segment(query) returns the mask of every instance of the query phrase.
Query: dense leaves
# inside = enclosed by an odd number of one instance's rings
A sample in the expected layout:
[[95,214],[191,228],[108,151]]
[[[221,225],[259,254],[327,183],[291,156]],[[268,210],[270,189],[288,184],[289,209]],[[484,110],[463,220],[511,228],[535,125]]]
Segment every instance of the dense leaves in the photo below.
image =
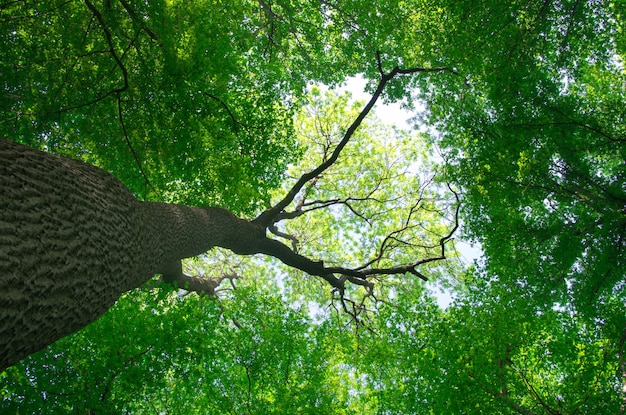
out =
[[438,142],[448,150],[446,154],[454,176],[465,190],[467,232],[481,242],[488,261],[486,266],[490,275],[497,275],[509,290],[522,289],[530,295],[535,313],[551,314],[554,309],[567,309],[584,330],[603,332],[608,345],[622,360],[626,322],[626,294],[624,290],[626,214],[624,107],[626,82],[620,45],[623,40],[623,29],[614,4],[578,3],[544,9],[523,26],[523,43],[502,44],[497,41],[493,45],[514,54],[515,67],[506,59],[492,61],[493,70],[468,74],[468,86],[463,98],[437,107],[448,114],[440,118]]
[[142,198],[219,205],[250,214],[282,196],[296,177],[325,160],[361,108],[345,95],[327,94],[311,83],[334,86],[359,72],[372,86],[394,67],[423,69],[389,81],[384,96],[413,110],[419,133],[386,126],[378,119],[368,117],[334,167],[307,184],[295,200],[294,221],[275,230],[277,235],[310,257],[356,266],[371,261],[387,266],[439,255],[440,242],[454,224],[455,192],[461,195],[464,236],[479,244],[485,257],[464,271],[446,241],[448,262],[422,270],[449,289],[455,301],[443,310],[416,276],[377,277],[374,292],[359,286],[341,295],[314,279],[267,261],[237,259],[215,252],[189,266],[206,275],[235,274],[219,290],[217,299],[147,287],[123,297],[113,310],[95,324],[4,372],[0,382],[1,408],[20,413],[434,413],[536,414],[625,413],[626,311],[624,236],[626,232],[626,73],[624,69],[626,6],[623,1],[333,1],[137,2],[10,2],[0,5],[0,110],[0,133],[12,139],[84,159],[110,170]]
[[[616,43],[623,35],[612,12],[613,4],[557,2],[543,6],[533,13],[521,13],[503,26],[485,46],[502,53],[486,52],[479,56],[489,56],[491,61],[463,70],[468,81],[463,96],[456,100],[438,101],[430,117],[437,120],[440,131],[439,143],[447,148],[453,175],[466,190],[467,224],[471,234],[481,241],[491,268],[506,275],[513,263],[520,267],[516,272],[547,296],[551,293],[573,291],[579,307],[584,307],[607,295],[624,277],[624,245],[626,193],[624,186],[624,74],[622,56],[618,54]],[[555,294],[553,301],[569,302]],[[532,1],[525,11],[532,12]],[[517,36],[512,42],[506,36]]]
[[88,2],[15,2],[4,5],[2,12],[2,40],[3,118],[1,134],[26,143],[74,156],[80,156],[111,171],[142,197],[186,202],[222,204],[234,210],[249,210],[267,198],[267,189],[275,185],[293,147],[290,112],[284,110],[281,97],[292,89],[274,85],[273,62],[263,63],[258,55],[249,55],[258,40],[244,23],[250,4],[221,3],[213,5],[182,2],[155,2],[145,3],[109,2],[95,4]]
[[337,413],[334,408],[344,407],[345,398],[334,394],[332,385],[340,380],[334,359],[333,330],[325,326],[312,330],[308,328],[309,318],[300,311],[288,308],[267,286],[258,290],[249,287],[238,289],[230,300],[219,303],[205,297],[190,296],[158,295],[148,290],[123,298],[112,312],[76,336],[62,340],[55,348],[34,357],[26,373],[13,368],[6,372],[4,387],[15,392],[2,396],[9,405],[5,409],[33,413],[149,413],[160,412],[191,413],[200,410],[204,413]]

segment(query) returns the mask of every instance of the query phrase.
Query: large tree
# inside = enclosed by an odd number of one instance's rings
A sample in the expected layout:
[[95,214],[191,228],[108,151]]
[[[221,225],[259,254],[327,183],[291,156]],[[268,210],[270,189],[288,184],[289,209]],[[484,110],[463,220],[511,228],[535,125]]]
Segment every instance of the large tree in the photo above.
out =
[[[337,340],[351,336],[350,331],[336,327],[332,319],[312,328],[311,316],[302,308],[287,304],[318,299],[321,305],[329,304],[354,314],[359,311],[361,296],[369,295],[366,289],[356,290],[350,287],[330,293],[316,283],[301,281],[293,270],[264,259],[241,261],[213,251],[207,257],[191,263],[193,268],[207,276],[227,276],[229,283],[216,288],[219,304],[202,297],[172,294],[170,290],[155,289],[153,284],[121,299],[110,313],[88,328],[59,342],[7,371],[0,388],[7,409],[35,410],[68,407],[78,411],[133,408],[137,411],[149,410],[150,406],[174,409],[203,407],[215,414],[250,405],[262,413],[282,407],[270,403],[282,395],[301,394],[297,400],[287,399],[294,407],[317,408],[322,413],[333,413],[329,408],[346,406],[347,396],[319,394],[327,390],[343,389],[352,383],[342,375],[342,351]],[[409,218],[419,219],[417,225],[391,236],[431,245],[440,253],[439,240],[424,235],[424,226],[440,214],[436,202],[440,195],[430,189],[431,175],[424,166],[414,166],[415,157],[405,158],[409,154],[421,152],[413,134],[366,121],[355,137],[341,163],[328,170],[298,198],[299,209],[287,226],[280,224],[281,231],[297,238],[288,240],[303,254],[319,251],[332,261],[344,260],[354,264],[380,254],[376,241],[382,241],[391,231],[401,229]],[[308,106],[297,117],[298,134],[309,150],[310,159],[290,169],[290,173],[308,169],[326,156],[330,142],[350,119],[361,110],[361,103],[350,106],[345,95],[336,97],[313,89]],[[422,287],[420,278],[396,276],[379,279],[376,288],[369,296],[382,298],[414,279],[416,288]],[[415,258],[415,251],[428,252],[423,248],[402,244],[394,249],[395,260]],[[293,274],[290,291],[280,287],[270,275]],[[290,313],[308,325],[282,330],[280,324],[290,324],[285,318]],[[77,392],[89,389],[88,395],[66,393],[74,379],[83,379],[74,388]],[[340,226],[342,212],[360,212]],[[164,388],[175,390],[176,400],[156,392]],[[370,158],[364,161],[357,155],[364,146],[370,149]],[[289,346],[291,336],[295,336],[309,346]],[[301,379],[298,368],[309,359],[318,359],[305,367]],[[134,397],[152,395],[147,406]],[[194,386],[188,383],[196,374],[203,379]],[[329,229],[337,229],[334,238],[327,238]],[[310,381],[317,385],[303,388],[300,383]],[[399,241],[388,237],[386,244],[397,245]],[[319,360],[327,362],[327,370],[322,371]],[[222,400],[221,396],[220,384],[228,391]],[[450,200],[450,213],[455,212],[454,200]],[[144,380],[148,370],[153,381]],[[357,232],[363,225],[368,227],[366,232]],[[330,211],[324,211],[324,205],[334,206]],[[424,209],[414,207],[417,199]],[[381,265],[390,260],[380,257]],[[428,276],[433,270],[422,269]],[[213,375],[202,375],[208,369]],[[208,280],[207,291],[213,290]]]
[[[329,199],[308,202],[305,195],[295,200],[301,192],[334,164],[363,119],[371,109],[389,80],[398,74],[445,70],[418,68],[403,70],[395,67],[390,74],[381,73],[381,81],[374,95],[347,130],[340,142],[329,149],[322,163],[300,177],[283,198],[251,220],[240,219],[226,209],[215,207],[195,207],[165,203],[138,201],[123,184],[103,170],[80,162],[56,156],[5,140],[0,141],[2,198],[5,202],[2,209],[2,332],[3,368],[62,337],[87,325],[112,306],[121,294],[146,282],[156,274],[161,274],[164,281],[185,289],[212,293],[221,280],[208,280],[183,274],[181,260],[207,252],[211,247],[221,247],[241,255],[264,254],[278,258],[287,265],[324,279],[333,287],[343,293],[347,284],[356,284],[371,292],[373,285],[371,277],[381,275],[411,274],[426,280],[418,267],[431,262],[445,259],[445,245],[457,227],[457,214],[453,212],[451,229],[439,236],[438,244],[423,245],[427,256],[399,263],[392,258],[399,249],[393,241],[412,236],[410,246],[418,242],[411,233],[415,213],[425,205],[421,196],[415,200],[406,221],[380,242],[372,257],[357,266],[327,265],[320,259],[312,259],[298,253],[296,243],[291,247],[266,235],[270,230],[274,235],[295,241],[294,237],[277,230],[278,223],[306,214],[310,210],[349,202]],[[374,198],[375,188],[365,200]]]
[[[446,213],[450,222],[449,229],[434,229],[420,242],[413,223],[420,209],[439,209],[424,203],[424,190],[416,194],[406,218],[384,238],[371,246],[373,252],[357,265],[335,265],[297,253],[296,238],[277,229],[280,223],[332,205],[347,205],[353,214],[366,220],[372,207],[350,208],[349,199],[325,198],[309,201],[306,192],[335,162],[389,83],[396,77],[425,73],[457,74],[447,67],[395,67],[385,72],[380,54],[371,55],[379,71],[379,84],[370,99],[336,143],[329,142],[321,163],[299,177],[285,195],[251,220],[242,220],[226,209],[215,207],[195,207],[165,203],[138,201],[130,191],[103,169],[2,140],[2,251],[3,323],[2,330],[3,368],[65,335],[87,325],[109,308],[121,294],[142,284],[156,274],[182,288],[212,293],[221,279],[206,280],[182,274],[181,259],[199,255],[216,246],[242,255],[265,254],[280,259],[283,263],[324,279],[343,294],[348,283],[360,286],[371,294],[373,276],[407,274],[426,279],[418,267],[445,258],[445,246],[457,226],[455,208]],[[57,39],[51,48],[66,47],[75,55],[63,57],[69,67],[61,66],[66,73],[42,86],[40,78],[60,61],[37,55],[51,49],[36,50],[25,65],[15,56],[15,66],[3,68],[13,76],[14,86],[4,90],[10,96],[7,123],[14,139],[26,134],[50,146],[55,142],[63,146],[70,144],[59,140],[59,135],[80,134],[87,125],[98,138],[111,132],[91,124],[99,117],[80,114],[84,108],[112,105],[118,139],[111,149],[125,148],[154,196],[163,187],[151,178],[144,153],[158,150],[159,145],[148,142],[139,151],[134,139],[132,116],[125,115],[125,107],[135,99],[131,85],[137,86],[139,94],[150,94],[151,85],[138,79],[135,85],[131,65],[136,65],[138,74],[146,70],[139,38],[155,43],[161,36],[138,21],[138,10],[125,3],[100,9],[88,1],[83,5],[64,4],[44,10],[41,21],[22,14],[24,5],[7,6],[13,8],[15,29],[7,31],[8,43],[23,53],[31,36],[49,24],[60,33],[44,31]],[[231,126],[231,147],[238,147],[246,155],[239,159],[274,171],[282,162],[264,160],[276,145],[271,135],[259,137],[255,120],[242,121],[202,78],[194,86],[206,100],[217,102]],[[96,83],[95,90],[78,94],[70,90],[76,77],[85,82],[107,65],[97,62],[101,54],[111,59],[114,75],[106,72],[109,80]],[[98,26],[95,37],[90,30],[77,37],[66,32],[68,25],[59,26],[68,13],[78,13],[77,23]],[[197,133],[212,145],[222,140],[221,132],[204,132],[214,121],[210,115],[204,115]],[[169,140],[194,148],[192,124],[182,137],[170,136]],[[185,45],[173,69],[180,70],[194,45]],[[167,66],[169,42],[160,42],[162,65]],[[415,257],[397,256],[403,245],[414,247]],[[31,130],[32,121],[55,116],[36,131]],[[188,178],[203,190],[204,181],[197,172]],[[209,157],[222,156],[221,147],[202,152]],[[293,242],[291,247],[267,235],[267,231]],[[362,201],[376,200],[377,185]],[[186,164],[178,152],[170,165]],[[108,149],[113,137],[102,139],[101,148]],[[252,147],[267,141],[270,147],[248,148],[246,138]],[[118,23],[120,12],[127,21],[128,28]],[[113,29],[134,33],[124,38]],[[285,106],[285,102],[268,100],[274,106]],[[32,98],[24,87],[33,83]],[[186,36],[192,36],[192,28],[181,29]],[[128,42],[120,52],[117,41]],[[186,87],[182,95],[197,94]],[[219,194],[239,191],[225,188]],[[227,55],[233,44],[220,51]],[[84,126],[80,118],[91,118]],[[234,204],[244,210],[251,207]],[[279,121],[271,120],[275,129]],[[25,109],[31,103],[36,108]]]

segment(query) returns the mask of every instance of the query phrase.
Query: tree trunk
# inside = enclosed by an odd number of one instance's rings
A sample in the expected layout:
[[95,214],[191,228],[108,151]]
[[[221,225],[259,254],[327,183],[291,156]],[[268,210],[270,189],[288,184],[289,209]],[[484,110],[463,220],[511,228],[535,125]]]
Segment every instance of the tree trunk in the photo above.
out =
[[137,201],[123,184],[105,171],[81,162],[53,155],[0,139],[0,372],[24,357],[91,323],[112,306],[121,294],[140,285],[159,272],[173,279],[180,270],[180,259],[200,254],[215,246],[222,246],[242,254],[254,253],[256,242],[264,237],[264,229],[240,218],[223,209],[209,207],[203,208]]

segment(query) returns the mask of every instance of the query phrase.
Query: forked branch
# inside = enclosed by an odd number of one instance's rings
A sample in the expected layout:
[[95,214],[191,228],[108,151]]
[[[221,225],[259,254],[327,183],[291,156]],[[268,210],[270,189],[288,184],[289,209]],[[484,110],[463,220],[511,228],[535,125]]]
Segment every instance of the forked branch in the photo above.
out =
[[381,76],[376,89],[371,97],[359,114],[346,131],[343,137],[329,157],[314,169],[302,175],[299,179],[287,193],[283,199],[273,206],[261,213],[258,217],[253,220],[254,223],[265,228],[276,222],[279,216],[288,205],[291,204],[297,195],[307,183],[317,177],[333,165],[337,160],[342,151],[348,143],[363,121],[370,112],[382,94],[387,84],[398,75],[408,75],[417,73],[440,72],[448,72],[458,75],[456,71],[447,67],[429,68],[415,67],[417,68],[402,69],[398,67],[393,68],[390,73],[384,73],[380,59],[380,54],[377,54],[378,65]]
[[[384,256],[385,246],[381,246],[378,260],[370,261],[358,267],[352,268],[333,266],[326,266],[323,261],[315,261],[300,254],[279,241],[267,237],[259,243],[258,252],[275,257],[287,265],[303,271],[309,274],[321,277],[338,290],[344,290],[346,282],[371,288],[371,283],[368,278],[379,275],[388,275],[411,274],[423,280],[427,278],[418,270],[418,266],[431,262],[445,259],[445,245],[452,237],[458,226],[458,217],[459,207],[457,194],[450,188],[456,199],[456,207],[454,217],[454,225],[448,234],[440,238],[439,243],[441,250],[439,255],[432,256],[409,263],[390,267],[372,267]],[[302,200],[291,213],[285,210],[296,198],[305,186],[315,180],[338,160],[339,156],[363,121],[370,112],[382,94],[387,84],[396,76],[432,72],[448,72],[458,75],[454,70],[446,67],[434,68],[417,68],[403,69],[396,67],[388,73],[384,73],[379,54],[377,54],[377,61],[381,77],[375,91],[370,99],[346,131],[344,135],[327,159],[312,170],[302,175],[280,201],[260,214],[251,222],[255,225],[265,229],[270,229],[273,233],[285,237],[281,234],[277,234],[275,224],[282,220],[297,217],[304,211]],[[419,202],[411,210],[404,228],[395,233],[401,233],[410,227],[409,222]],[[308,210],[313,210],[318,207],[325,207],[323,203],[319,206],[314,206]],[[342,203],[339,199],[328,204]],[[393,238],[395,234],[390,234],[389,239]]]
[[[368,279],[375,276],[386,275],[396,275],[411,274],[427,282],[426,277],[417,269],[422,265],[433,262],[446,259],[446,245],[452,238],[459,225],[459,213],[460,205],[458,195],[449,185],[449,190],[454,194],[456,202],[452,229],[439,239],[440,255],[430,256],[410,263],[387,267],[371,267],[372,261],[358,267],[351,268],[336,266],[326,266],[323,261],[315,261],[294,251],[284,244],[276,240],[268,238],[263,239],[258,247],[258,253],[265,254],[276,258],[287,265],[305,272],[310,275],[318,276],[322,278],[335,288],[341,290],[345,289],[346,282],[371,288],[371,284]],[[382,246],[379,259],[384,255]]]

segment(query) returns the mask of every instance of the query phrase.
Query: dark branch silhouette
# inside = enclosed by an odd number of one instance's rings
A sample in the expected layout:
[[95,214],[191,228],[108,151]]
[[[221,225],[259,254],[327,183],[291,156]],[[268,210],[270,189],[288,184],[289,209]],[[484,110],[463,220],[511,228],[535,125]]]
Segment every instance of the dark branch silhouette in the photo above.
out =
[[281,201],[260,214],[253,222],[261,226],[266,227],[275,222],[283,210],[294,200],[296,196],[309,181],[317,177],[333,165],[337,160],[341,153],[363,121],[370,112],[382,94],[388,82],[399,75],[406,75],[425,72],[449,72],[457,75],[456,71],[446,67],[434,68],[418,68],[402,69],[395,67],[391,72],[387,73],[382,72],[382,66],[380,62],[380,56],[377,54],[381,78],[372,96],[356,118],[346,131],[342,139],[337,145],[331,155],[322,163],[314,169],[307,173],[303,174]]
[[439,255],[423,258],[410,263],[388,267],[373,267],[385,254],[389,242],[393,240],[402,243],[396,236],[412,226],[411,220],[420,203],[421,199],[415,202],[406,219],[403,227],[389,234],[381,243],[377,257],[360,266],[353,268],[337,266],[326,266],[323,260],[315,261],[296,252],[297,238],[278,231],[275,225],[279,221],[292,219],[312,211],[339,204],[345,205],[355,215],[367,220],[350,205],[350,201],[373,200],[372,196],[375,190],[370,192],[365,198],[348,198],[305,202],[305,195],[298,201],[294,210],[288,212],[286,209],[308,184],[313,185],[319,176],[336,163],[341,153],[383,93],[387,83],[397,76],[426,73],[448,72],[458,76],[456,71],[447,67],[429,68],[415,68],[403,69],[396,67],[388,73],[383,72],[380,54],[376,54],[381,77],[373,95],[349,127],[330,155],[318,166],[301,176],[281,200],[252,220],[252,224],[269,230],[276,235],[292,242],[293,249],[277,240],[266,238],[259,244],[259,252],[277,258],[285,264],[310,274],[321,277],[333,287],[343,292],[346,282],[363,286],[370,290],[372,285],[367,279],[373,276],[411,274],[425,281],[428,279],[418,270],[419,266],[446,258],[445,246],[458,227],[459,199],[457,193],[448,185],[449,190],[454,194],[456,205],[452,229],[439,240],[440,251]]

